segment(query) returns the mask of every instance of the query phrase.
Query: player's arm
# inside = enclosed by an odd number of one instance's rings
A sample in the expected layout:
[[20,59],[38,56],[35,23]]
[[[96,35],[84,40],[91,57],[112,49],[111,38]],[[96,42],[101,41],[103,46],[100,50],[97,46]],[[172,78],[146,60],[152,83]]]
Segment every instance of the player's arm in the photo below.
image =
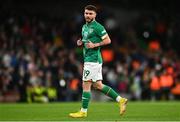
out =
[[101,36],[102,40],[102,41],[98,43],[94,43],[94,47],[97,47],[107,45],[111,43],[111,40],[108,34],[105,34],[102,38]]
[[86,45],[86,47],[89,48],[93,48],[102,46],[107,45],[111,43],[111,40],[108,34],[105,34],[105,35],[101,37],[102,41],[98,43],[92,43],[90,40]]
[[[82,37],[80,37],[77,41],[77,46],[82,46],[83,44]],[[83,25],[81,32],[82,36],[83,34],[83,30],[84,26]]]

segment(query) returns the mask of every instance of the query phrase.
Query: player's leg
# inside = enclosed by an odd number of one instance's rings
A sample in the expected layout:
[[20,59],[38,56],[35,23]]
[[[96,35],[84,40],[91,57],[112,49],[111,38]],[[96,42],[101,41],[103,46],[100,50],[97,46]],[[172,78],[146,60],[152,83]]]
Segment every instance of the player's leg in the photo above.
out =
[[81,111],[83,112],[87,112],[89,102],[91,98],[91,89],[92,81],[85,81],[84,80],[83,84],[82,88],[83,86],[82,100],[82,106]]
[[126,109],[126,105],[128,100],[126,98],[122,98],[119,94],[110,87],[106,85],[103,84],[101,80],[98,81],[94,83],[93,82],[93,86],[96,90],[97,89],[106,95],[110,97],[114,100],[118,102],[119,103],[120,111],[120,115],[123,115],[125,113]]
[[103,81],[98,81],[94,83],[93,82],[93,87],[98,90],[105,94],[106,95],[110,97],[114,100],[118,102],[120,101],[121,97],[118,93],[114,91],[111,87],[106,85],[101,82]]
[[94,63],[89,63],[85,62],[84,64],[83,73],[83,79],[82,77],[83,82],[82,86],[83,90],[82,97],[82,106],[80,111],[75,113],[70,113],[69,115],[72,117],[78,118],[82,117],[86,117],[87,116],[87,112],[88,106],[91,96],[91,88],[93,76],[93,70],[94,72],[93,68],[95,67]]
[[71,117],[78,118],[87,117],[87,112],[88,106],[91,96],[91,89],[92,81],[83,81],[82,88],[83,86],[82,101],[82,106],[80,111],[74,113],[70,113],[69,116]]

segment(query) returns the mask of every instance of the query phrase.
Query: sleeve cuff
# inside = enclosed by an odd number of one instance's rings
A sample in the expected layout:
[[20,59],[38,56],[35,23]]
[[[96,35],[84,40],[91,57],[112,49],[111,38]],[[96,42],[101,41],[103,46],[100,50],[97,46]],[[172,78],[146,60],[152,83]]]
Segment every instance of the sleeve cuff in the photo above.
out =
[[103,41],[107,36],[107,34],[106,34],[100,38],[102,39]]

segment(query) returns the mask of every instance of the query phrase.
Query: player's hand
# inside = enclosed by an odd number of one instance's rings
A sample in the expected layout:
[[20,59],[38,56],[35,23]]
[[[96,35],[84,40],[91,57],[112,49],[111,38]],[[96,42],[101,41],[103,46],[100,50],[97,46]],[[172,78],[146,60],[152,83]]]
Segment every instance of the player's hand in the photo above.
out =
[[80,40],[82,39],[78,39],[77,41],[77,45],[80,46],[84,43]]
[[95,44],[90,41],[89,40],[87,44],[86,42],[86,47],[89,48],[94,48],[95,46]]

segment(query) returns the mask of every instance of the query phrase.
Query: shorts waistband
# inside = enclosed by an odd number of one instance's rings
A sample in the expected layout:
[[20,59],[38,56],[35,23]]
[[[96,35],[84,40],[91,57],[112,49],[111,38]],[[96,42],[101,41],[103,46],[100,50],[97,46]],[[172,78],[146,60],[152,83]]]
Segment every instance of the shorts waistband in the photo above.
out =
[[101,64],[103,63],[95,62],[84,62],[84,64]]

